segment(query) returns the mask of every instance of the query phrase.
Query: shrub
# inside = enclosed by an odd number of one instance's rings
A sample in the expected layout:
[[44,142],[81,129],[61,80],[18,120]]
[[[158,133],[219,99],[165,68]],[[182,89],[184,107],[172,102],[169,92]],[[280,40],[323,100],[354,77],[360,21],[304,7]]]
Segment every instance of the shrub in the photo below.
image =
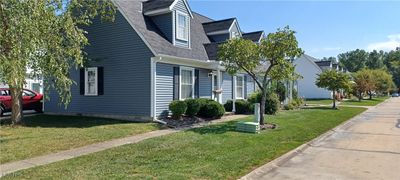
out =
[[284,109],[287,110],[293,110],[295,106],[294,107],[293,102],[285,105],[284,104]]
[[198,101],[200,105],[200,110],[198,113],[199,116],[206,118],[219,118],[223,116],[225,112],[225,110],[223,106],[219,103],[215,101],[214,100],[201,98],[202,99],[198,99]]
[[233,106],[233,101],[232,100],[228,100],[224,105],[225,111],[230,112],[232,112]]
[[184,101],[174,100],[176,101],[172,101],[169,105],[169,109],[172,113],[172,118],[175,119],[180,119],[183,113],[184,114],[186,112],[187,108],[187,106],[185,102]]
[[186,112],[185,113],[186,115],[191,117],[196,116],[200,109],[200,103],[195,99],[186,99],[185,102],[187,106]]
[[[278,96],[274,93],[267,93],[265,108],[265,113],[268,114],[274,114],[278,111],[280,102]],[[248,101],[250,104],[259,103],[261,102],[261,93],[260,91],[256,91],[249,96]],[[251,105],[250,108],[250,110],[254,109],[253,105]]]
[[250,103],[244,100],[240,99],[241,100],[236,100],[235,103],[235,111],[236,109],[235,113],[238,114],[248,114],[246,113],[250,112]]

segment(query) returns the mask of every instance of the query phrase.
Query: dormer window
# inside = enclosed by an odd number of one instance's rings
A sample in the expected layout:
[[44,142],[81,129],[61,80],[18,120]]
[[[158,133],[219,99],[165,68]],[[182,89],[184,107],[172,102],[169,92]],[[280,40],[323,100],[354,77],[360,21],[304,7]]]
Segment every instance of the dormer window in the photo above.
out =
[[177,11],[177,14],[176,19],[177,17],[176,24],[176,38],[180,40],[187,41],[189,40],[189,17],[188,15],[181,12]]

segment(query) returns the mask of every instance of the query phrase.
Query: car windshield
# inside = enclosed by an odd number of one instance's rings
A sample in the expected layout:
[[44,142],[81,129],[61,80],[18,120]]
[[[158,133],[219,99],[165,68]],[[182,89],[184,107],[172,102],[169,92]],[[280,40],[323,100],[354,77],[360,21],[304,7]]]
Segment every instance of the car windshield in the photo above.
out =
[[23,92],[23,96],[35,96],[35,94],[34,93],[30,91],[24,90]]

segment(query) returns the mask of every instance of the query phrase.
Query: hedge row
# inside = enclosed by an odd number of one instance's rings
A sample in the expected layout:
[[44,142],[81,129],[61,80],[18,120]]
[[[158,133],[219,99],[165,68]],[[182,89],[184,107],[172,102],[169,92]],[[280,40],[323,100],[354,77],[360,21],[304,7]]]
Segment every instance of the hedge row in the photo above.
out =
[[172,101],[169,106],[169,109],[172,113],[172,118],[176,119],[180,119],[183,114],[184,114],[191,117],[197,116],[205,118],[218,118],[222,117],[225,113],[225,110],[223,106],[219,103],[211,99],[200,98],[198,99],[187,99],[183,101],[179,100]]

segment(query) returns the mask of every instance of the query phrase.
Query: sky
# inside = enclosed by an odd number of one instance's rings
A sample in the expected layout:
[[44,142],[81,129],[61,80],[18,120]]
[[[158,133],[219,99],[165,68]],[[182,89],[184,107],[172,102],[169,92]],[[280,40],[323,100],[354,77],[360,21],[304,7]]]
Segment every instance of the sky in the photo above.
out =
[[369,51],[375,50],[373,49],[388,51],[400,46],[400,1],[295,1],[279,1],[257,0],[189,0],[190,7],[194,11],[207,16],[215,20],[236,17],[243,32],[247,32],[263,30],[267,33],[275,32],[280,27],[288,26],[297,32],[296,36],[299,42],[299,47],[303,49],[305,53],[314,57],[319,58],[332,56],[336,57],[338,54],[357,49],[363,49]]

